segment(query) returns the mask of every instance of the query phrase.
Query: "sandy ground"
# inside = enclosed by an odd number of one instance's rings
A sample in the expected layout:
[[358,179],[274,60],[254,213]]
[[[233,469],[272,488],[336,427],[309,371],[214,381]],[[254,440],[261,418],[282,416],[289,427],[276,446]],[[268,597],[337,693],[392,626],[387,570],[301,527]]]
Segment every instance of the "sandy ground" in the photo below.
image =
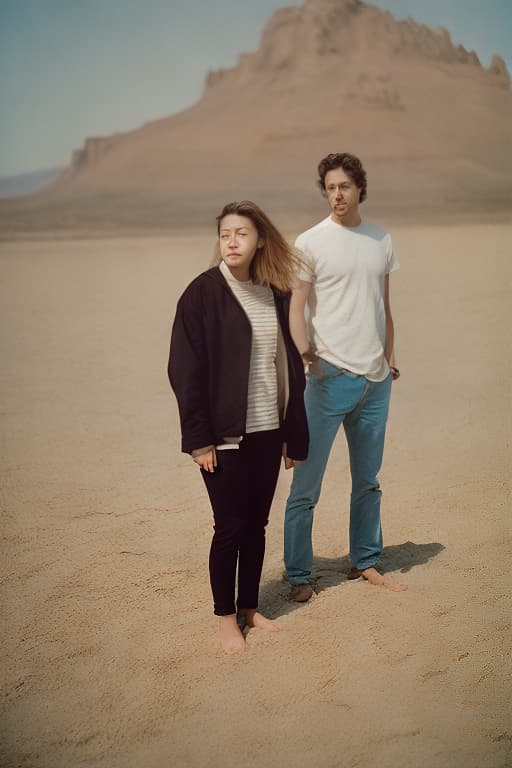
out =
[[402,268],[391,280],[401,378],[394,386],[383,481],[384,568],[409,586],[399,594],[346,579],[349,484],[344,437],[336,443],[315,521],[317,596],[304,607],[286,602],[287,586],[281,579],[283,506],[291,476],[282,473],[272,514],[262,586],[262,607],[283,626],[278,635],[251,630],[243,657],[226,657],[218,650],[206,573],[212,516],[197,468],[179,452],[176,409],[165,375],[169,330],[176,297],[188,281],[208,263],[212,241],[205,237],[2,243],[1,252],[3,578],[2,766],[134,768],[272,766],[287,768],[417,768],[496,768],[511,765],[512,725],[510,714],[510,496],[507,486],[510,464],[510,247],[512,226],[475,226],[394,230]]

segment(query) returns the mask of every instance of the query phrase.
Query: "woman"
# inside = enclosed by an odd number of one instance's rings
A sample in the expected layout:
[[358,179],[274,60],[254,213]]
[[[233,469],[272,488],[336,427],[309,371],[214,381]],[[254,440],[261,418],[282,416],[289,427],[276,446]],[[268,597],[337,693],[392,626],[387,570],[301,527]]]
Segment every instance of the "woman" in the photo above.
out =
[[[227,204],[217,218],[218,241],[216,249],[216,266],[198,276],[187,288],[178,302],[172,333],[168,373],[177,398],[182,432],[182,451],[190,453],[200,468],[213,508],[214,531],[209,560],[210,577],[222,648],[230,654],[244,651],[243,625],[277,631],[278,625],[258,613],[258,594],[265,547],[265,529],[283,455],[286,470],[307,457],[308,433],[303,398],[305,380],[302,360],[291,338],[288,323],[289,298],[296,268],[294,253],[266,215],[253,202],[246,201]],[[238,594],[235,606],[235,584],[238,566]]]

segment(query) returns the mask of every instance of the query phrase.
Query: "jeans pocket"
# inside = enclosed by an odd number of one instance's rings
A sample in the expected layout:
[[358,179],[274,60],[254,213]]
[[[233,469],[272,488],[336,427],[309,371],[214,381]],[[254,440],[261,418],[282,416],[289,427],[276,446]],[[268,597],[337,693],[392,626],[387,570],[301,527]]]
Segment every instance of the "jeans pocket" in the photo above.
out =
[[338,368],[331,364],[320,358],[316,361],[320,372],[319,375],[322,378],[336,378],[343,375],[347,372],[345,370]]

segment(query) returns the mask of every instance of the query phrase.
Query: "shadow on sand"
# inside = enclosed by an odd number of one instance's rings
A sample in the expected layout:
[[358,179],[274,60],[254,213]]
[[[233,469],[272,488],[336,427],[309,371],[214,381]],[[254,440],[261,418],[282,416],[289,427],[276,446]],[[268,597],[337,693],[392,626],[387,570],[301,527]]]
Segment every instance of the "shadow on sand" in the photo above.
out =
[[[383,573],[399,572],[406,573],[416,566],[424,564],[444,550],[444,546],[439,543],[418,544],[409,541],[402,544],[385,547],[379,565],[379,570]],[[290,613],[302,605],[288,600],[289,586],[288,581],[284,578],[265,583],[260,590],[260,607],[265,616],[273,619]],[[346,575],[350,568],[349,555],[338,558],[329,558],[315,557],[313,561],[313,573],[311,581],[316,592],[320,593],[325,589],[336,586],[348,581]]]

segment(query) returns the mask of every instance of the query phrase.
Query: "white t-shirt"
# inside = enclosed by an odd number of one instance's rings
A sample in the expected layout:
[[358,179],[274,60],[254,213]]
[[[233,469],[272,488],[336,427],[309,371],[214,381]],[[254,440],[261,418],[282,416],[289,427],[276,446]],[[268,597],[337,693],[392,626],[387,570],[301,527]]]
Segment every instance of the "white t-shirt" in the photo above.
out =
[[305,263],[299,274],[301,280],[312,284],[308,302],[308,321],[310,341],[318,356],[333,365],[364,376],[371,381],[382,381],[388,376],[389,368],[384,354],[386,330],[384,300],[384,276],[399,268],[389,233],[377,224],[364,220],[356,227],[345,227],[334,222],[330,216],[297,237],[295,244]]

